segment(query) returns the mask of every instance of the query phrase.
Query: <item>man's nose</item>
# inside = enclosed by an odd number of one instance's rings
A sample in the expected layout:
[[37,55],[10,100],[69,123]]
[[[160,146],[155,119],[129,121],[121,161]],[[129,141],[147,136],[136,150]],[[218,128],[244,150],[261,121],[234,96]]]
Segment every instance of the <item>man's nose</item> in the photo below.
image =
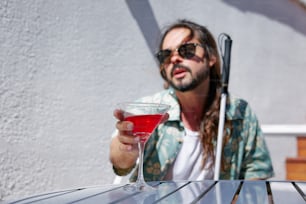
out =
[[170,59],[171,63],[175,64],[176,63],[179,61],[180,63],[183,59],[180,55],[178,51],[178,49],[174,50],[171,54]]

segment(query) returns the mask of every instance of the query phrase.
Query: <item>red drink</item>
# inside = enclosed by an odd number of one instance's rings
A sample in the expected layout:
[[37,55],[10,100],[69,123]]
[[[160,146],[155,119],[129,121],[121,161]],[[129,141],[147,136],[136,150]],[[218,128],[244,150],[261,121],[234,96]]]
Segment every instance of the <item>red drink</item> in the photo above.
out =
[[161,114],[149,114],[147,115],[135,115],[126,117],[125,120],[128,121],[133,122],[134,125],[133,134],[140,137],[141,142],[146,142],[150,135],[154,130],[155,128],[162,119],[163,115]]
[[146,191],[148,192],[154,189],[149,185],[145,183],[143,172],[143,159],[145,144],[158,124],[164,119],[166,119],[165,115],[170,108],[170,105],[158,103],[129,102],[124,102],[117,105],[118,109],[122,112],[125,121],[133,122],[134,128],[132,132],[133,135],[139,138],[138,146],[139,152],[139,156],[138,175],[135,184],[131,184],[126,186],[126,190],[135,192]]

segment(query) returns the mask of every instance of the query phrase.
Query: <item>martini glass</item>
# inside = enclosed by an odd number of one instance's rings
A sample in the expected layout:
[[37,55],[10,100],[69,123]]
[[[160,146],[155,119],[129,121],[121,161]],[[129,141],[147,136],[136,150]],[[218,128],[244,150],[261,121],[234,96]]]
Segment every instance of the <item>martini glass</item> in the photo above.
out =
[[134,128],[132,132],[135,137],[139,137],[138,147],[139,151],[139,161],[138,174],[136,182],[125,187],[125,189],[131,191],[149,191],[155,189],[147,184],[144,179],[143,170],[143,160],[144,148],[147,141],[155,129],[158,125],[164,118],[165,114],[166,114],[170,107],[169,105],[156,103],[151,103],[129,102],[126,102],[118,104],[119,109],[123,111],[124,120],[132,122],[134,124]]

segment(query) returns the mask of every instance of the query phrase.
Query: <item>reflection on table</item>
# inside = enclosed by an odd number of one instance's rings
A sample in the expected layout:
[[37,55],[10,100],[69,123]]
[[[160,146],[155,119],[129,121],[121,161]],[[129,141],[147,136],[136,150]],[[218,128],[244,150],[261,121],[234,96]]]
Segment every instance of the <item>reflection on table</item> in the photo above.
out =
[[306,204],[306,182],[276,181],[249,181],[235,180],[236,181],[225,180],[217,181],[209,180],[203,181],[179,181],[175,182],[171,181],[154,182],[148,183],[157,189],[149,192],[129,192],[124,190],[124,186],[129,184],[115,185],[107,185],[75,189],[55,192],[34,196],[11,202],[11,204],[42,203],[52,203],[56,204],[67,203],[94,203],[115,203],[130,204],[171,203],[175,204],[184,203],[193,203],[226,204],[230,203],[245,204],[277,204],[279,203]]

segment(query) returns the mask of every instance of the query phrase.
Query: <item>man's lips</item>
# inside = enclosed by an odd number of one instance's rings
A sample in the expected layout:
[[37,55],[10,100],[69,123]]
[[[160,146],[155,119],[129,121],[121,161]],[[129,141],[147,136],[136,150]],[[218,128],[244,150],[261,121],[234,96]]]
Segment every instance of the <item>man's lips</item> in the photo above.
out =
[[171,74],[171,76],[177,78],[181,78],[185,76],[186,72],[188,72],[188,69],[181,67],[176,67],[178,68],[174,68]]

